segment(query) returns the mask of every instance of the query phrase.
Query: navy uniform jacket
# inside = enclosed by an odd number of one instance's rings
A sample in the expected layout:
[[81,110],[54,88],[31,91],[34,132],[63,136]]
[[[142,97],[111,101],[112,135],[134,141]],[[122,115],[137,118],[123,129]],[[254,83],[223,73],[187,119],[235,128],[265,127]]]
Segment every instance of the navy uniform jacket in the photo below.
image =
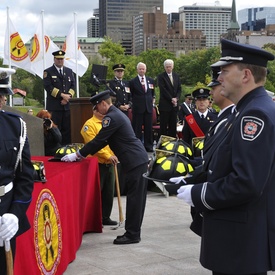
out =
[[148,91],[144,92],[140,81],[138,76],[136,76],[136,77],[131,80],[130,80],[129,84],[132,97],[132,104],[133,102],[132,109],[133,113],[137,113],[141,114],[147,111],[148,113],[152,113],[153,105],[153,99],[155,96],[155,92],[154,88],[155,84],[153,79],[145,76],[147,83],[147,90]]
[[[109,87],[116,93],[114,105],[118,108],[122,105],[128,105],[132,106],[132,100],[130,90],[128,83],[124,81],[119,81],[118,79],[114,79],[109,81]],[[128,113],[126,112],[125,112],[126,114]]]
[[[217,114],[215,114],[209,111],[207,113],[207,117],[202,120],[198,112],[196,111],[193,115],[198,125],[204,134],[206,135],[211,125],[215,120],[217,118]],[[183,136],[183,140],[192,145],[192,138],[196,137],[194,133],[186,121],[185,120],[184,125],[182,132]]]
[[158,107],[160,112],[164,111],[168,112],[178,108],[173,106],[172,101],[171,103],[172,98],[178,98],[179,100],[181,93],[181,84],[179,76],[176,73],[172,72],[173,82],[173,86],[168,75],[165,71],[159,75],[158,76],[158,84],[160,91],[160,96],[159,103]]
[[275,148],[274,144],[275,136],[275,105],[262,86],[252,91],[243,97],[236,106],[237,114],[233,116],[234,122],[230,117],[224,129],[218,133],[219,137],[211,147],[212,157],[207,166],[207,182],[193,186],[191,193],[193,202],[197,210],[203,213],[203,223],[200,261],[204,267],[217,272],[232,274],[248,274],[264,272],[268,270],[275,270],[275,183]]
[[45,70],[43,78],[44,87],[47,92],[46,107],[48,111],[56,111],[69,110],[70,106],[69,102],[65,105],[61,105],[61,99],[62,101],[61,93],[70,94],[72,98],[75,93],[75,78],[73,72],[70,68],[63,67],[63,76],[61,76],[54,65]]
[[22,154],[22,158],[17,167],[15,174],[14,173],[15,166],[19,149],[19,139],[21,135],[21,123],[18,116],[4,111],[0,111],[0,186],[5,185],[13,181],[13,189],[0,198],[0,216],[6,213],[11,213],[18,217],[19,221],[19,229],[16,236],[21,234],[30,228],[26,213],[32,197],[33,183],[33,176],[34,170],[31,159],[28,141],[27,138],[23,149]]
[[79,150],[81,155],[85,157],[89,154],[93,155],[108,144],[119,160],[123,168],[126,172],[140,165],[148,162],[148,156],[141,141],[136,137],[132,128],[130,120],[119,110],[115,106],[111,105],[107,113],[103,119],[102,124],[102,128],[93,140],[86,144],[83,148]]

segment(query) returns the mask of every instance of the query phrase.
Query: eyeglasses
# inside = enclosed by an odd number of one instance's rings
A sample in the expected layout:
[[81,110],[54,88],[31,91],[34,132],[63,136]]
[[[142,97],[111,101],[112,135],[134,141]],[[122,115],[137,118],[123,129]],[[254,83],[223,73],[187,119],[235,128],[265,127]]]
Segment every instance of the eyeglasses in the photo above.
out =
[[117,70],[114,72],[124,72],[124,70]]

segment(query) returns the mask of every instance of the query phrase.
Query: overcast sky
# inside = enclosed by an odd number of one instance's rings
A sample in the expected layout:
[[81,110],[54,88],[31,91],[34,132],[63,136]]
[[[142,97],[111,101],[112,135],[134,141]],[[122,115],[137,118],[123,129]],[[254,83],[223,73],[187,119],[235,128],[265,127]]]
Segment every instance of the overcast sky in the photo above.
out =
[[[98,8],[98,0],[79,0],[75,1],[61,0],[0,0],[0,21],[1,25],[0,32],[0,56],[3,56],[4,39],[5,35],[7,18],[7,7],[9,7],[9,16],[16,29],[24,42],[26,42],[32,37],[36,30],[36,27],[40,19],[42,9],[44,12],[44,33],[50,36],[66,36],[74,20],[74,12],[76,16],[78,36],[87,36],[87,20],[93,16],[93,9]],[[164,13],[178,12],[178,7],[185,5],[191,5],[195,3],[208,5],[214,4],[215,1],[207,0],[208,1],[202,0],[198,1],[192,0],[164,0]],[[237,11],[244,8],[259,7],[259,5],[251,4],[252,0],[235,0]],[[232,0],[219,0],[220,4],[223,6],[232,6]],[[275,4],[270,5],[270,0],[263,0],[260,2],[262,7],[275,6]]]

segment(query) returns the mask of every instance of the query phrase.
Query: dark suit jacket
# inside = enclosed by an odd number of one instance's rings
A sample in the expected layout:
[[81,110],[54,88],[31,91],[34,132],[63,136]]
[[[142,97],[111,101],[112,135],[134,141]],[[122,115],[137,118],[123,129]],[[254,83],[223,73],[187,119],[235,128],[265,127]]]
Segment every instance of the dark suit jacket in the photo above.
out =
[[[63,76],[61,76],[54,65],[45,70],[44,73],[43,83],[44,81],[44,87],[47,92],[47,102],[46,107],[48,111],[52,111],[69,110],[70,104],[71,103],[69,103],[65,105],[61,105],[61,99],[62,101],[61,93],[63,93],[70,94],[73,98],[75,91],[75,78],[73,72],[70,68],[64,67],[63,68]],[[57,91],[58,88],[58,93]]]
[[129,85],[132,97],[132,104],[133,102],[132,109],[133,113],[144,113],[146,110],[148,113],[152,113],[153,105],[153,98],[155,97],[155,93],[154,89],[155,85],[153,78],[147,77],[146,76],[147,88],[146,92],[144,92],[140,81],[138,76],[136,76],[136,77],[130,80]]
[[160,112],[163,111],[170,111],[174,108],[171,102],[172,98],[178,98],[179,100],[181,93],[181,84],[179,76],[176,73],[172,72],[173,80],[173,86],[168,75],[166,72],[164,72],[158,75],[158,84],[160,91],[160,96],[159,103],[158,107]]

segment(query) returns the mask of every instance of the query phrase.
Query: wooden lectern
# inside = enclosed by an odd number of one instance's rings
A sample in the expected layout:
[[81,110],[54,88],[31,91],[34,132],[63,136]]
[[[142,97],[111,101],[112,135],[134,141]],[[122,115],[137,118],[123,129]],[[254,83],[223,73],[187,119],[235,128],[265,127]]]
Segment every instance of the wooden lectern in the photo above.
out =
[[70,99],[70,103],[71,123],[71,142],[74,143],[83,143],[83,139],[80,133],[82,127],[87,120],[93,116],[92,104],[90,102],[90,97],[82,97],[78,98],[74,98]]

